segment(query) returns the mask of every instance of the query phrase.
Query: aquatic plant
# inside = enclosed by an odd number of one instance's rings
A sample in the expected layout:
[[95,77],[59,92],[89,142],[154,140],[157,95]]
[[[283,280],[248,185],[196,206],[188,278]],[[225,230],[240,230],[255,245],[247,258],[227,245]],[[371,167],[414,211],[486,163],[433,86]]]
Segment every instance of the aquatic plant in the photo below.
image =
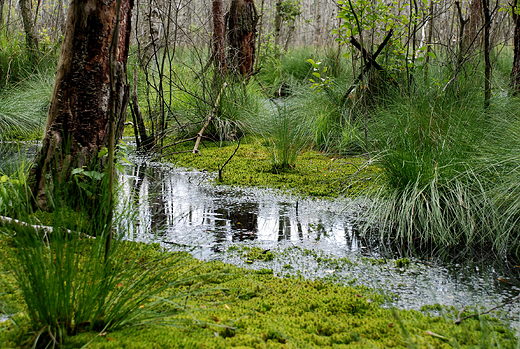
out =
[[[158,347],[179,348],[204,346],[213,348],[246,347],[270,348],[282,345],[288,348],[304,347],[313,348],[343,347],[360,348],[374,347],[379,348],[390,347],[447,348],[451,347],[470,348],[489,345],[499,345],[504,348],[514,348],[518,344],[513,331],[505,324],[489,316],[479,316],[465,320],[460,326],[453,324],[459,311],[453,308],[436,307],[443,316],[433,316],[430,312],[390,309],[381,306],[385,299],[382,295],[362,287],[355,288],[321,280],[306,280],[296,277],[283,278],[273,275],[271,269],[247,270],[227,265],[218,261],[204,263],[189,257],[184,260],[180,273],[190,270],[199,275],[209,274],[221,276],[207,279],[206,285],[188,284],[175,286],[175,290],[198,289],[200,297],[186,297],[184,304],[190,309],[197,310],[198,320],[194,321],[190,313],[180,313],[172,319],[185,320],[182,328],[170,326],[131,326],[114,330],[79,333],[65,342],[64,348],[83,347],[87,342],[90,349],[129,347],[127,348]],[[134,248],[128,250],[128,257],[132,259],[141,253],[153,260],[163,253],[152,247],[129,242]],[[0,330],[0,339],[8,339],[13,347],[16,333]],[[0,245],[3,249],[9,246]]]

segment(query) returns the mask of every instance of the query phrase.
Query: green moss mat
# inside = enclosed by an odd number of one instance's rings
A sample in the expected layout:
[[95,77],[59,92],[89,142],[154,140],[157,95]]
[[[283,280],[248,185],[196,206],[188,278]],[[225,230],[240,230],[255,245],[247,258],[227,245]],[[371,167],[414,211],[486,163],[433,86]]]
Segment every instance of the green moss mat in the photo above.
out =
[[[175,291],[198,290],[198,294],[185,298],[186,311],[175,317],[160,320],[164,325],[155,322],[104,333],[83,333],[68,338],[63,348],[229,348],[400,348],[408,347],[427,348],[452,348],[494,347],[498,341],[503,349],[516,347],[516,339],[506,325],[488,317],[468,319],[459,326],[452,324],[457,312],[448,312],[445,317],[435,317],[415,311],[393,310],[382,307],[383,297],[367,289],[344,286],[328,282],[276,277],[266,270],[258,271],[245,270],[219,262],[204,263],[190,257],[183,262],[184,271],[206,277],[203,283],[192,282],[182,285]],[[14,348],[31,336],[23,315],[16,315],[20,328],[10,321],[0,323],[0,348]],[[125,258],[138,258],[144,261],[159,257],[164,253],[157,251],[157,246],[132,243],[124,243],[134,246],[134,257],[125,249]],[[0,294],[0,303],[10,303],[10,309],[16,309],[23,314],[23,306],[16,288],[10,289],[3,282]],[[4,240],[0,247],[0,255],[5,256],[5,249],[10,248]],[[4,271],[3,280],[9,281],[9,274]]]
[[[222,184],[248,186],[268,187],[291,191],[301,194],[321,197],[325,196],[336,197],[341,193],[352,195],[357,193],[371,183],[370,179],[378,175],[375,167],[364,167],[367,159],[361,158],[337,158],[325,156],[315,151],[304,151],[297,158],[295,167],[274,172],[267,151],[257,142],[251,141],[241,144],[236,154],[224,168]],[[213,144],[208,144],[208,148],[201,145],[200,154],[182,153],[169,156],[169,160],[182,167],[218,172],[219,168],[226,162],[236,149],[236,143],[219,147]],[[185,150],[190,147],[180,149]]]

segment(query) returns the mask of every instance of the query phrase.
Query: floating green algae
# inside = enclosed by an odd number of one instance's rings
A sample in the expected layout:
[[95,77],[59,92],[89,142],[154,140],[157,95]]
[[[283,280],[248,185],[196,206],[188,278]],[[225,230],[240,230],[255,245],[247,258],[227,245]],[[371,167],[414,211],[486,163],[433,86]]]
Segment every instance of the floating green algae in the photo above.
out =
[[[381,307],[385,297],[366,288],[345,286],[322,280],[306,280],[300,277],[275,277],[270,270],[247,270],[220,262],[201,262],[193,258],[187,258],[182,270],[175,270],[175,274],[186,272],[198,277],[192,282],[178,286],[174,292],[196,291],[184,300],[184,311],[179,315],[106,333],[81,333],[67,339],[62,348],[79,348],[90,342],[86,347],[91,349],[112,348],[264,348],[402,348],[414,346],[420,348],[449,348],[453,347],[472,348],[477,346],[490,347],[499,343],[504,348],[513,348],[517,342],[507,325],[489,317],[469,319],[458,326],[453,323],[457,316],[457,311],[446,311],[444,317],[438,317],[417,311],[394,310]],[[19,300],[17,306],[22,314],[17,317],[19,328],[9,321],[0,324],[0,342],[7,348],[19,347],[22,342],[32,335],[24,326],[23,303]],[[128,242],[136,245],[135,252],[145,262],[168,252],[162,252],[154,245],[145,246]],[[10,248],[8,244],[3,243],[0,249]],[[171,305],[164,303],[165,310]]]
[[[372,178],[376,176],[376,169],[366,165],[366,159],[360,157],[348,158],[329,157],[314,151],[303,151],[297,157],[295,167],[282,170],[274,170],[269,160],[268,152],[257,141],[243,141],[236,153],[223,169],[222,184],[233,185],[267,187],[294,191],[301,194],[320,197],[326,196],[336,197],[341,193],[354,194],[359,192],[366,187]],[[200,147],[200,154],[184,153],[169,155],[169,160],[182,167],[218,172],[226,161],[230,158],[236,149],[236,144],[228,143],[221,147],[211,143],[206,147]]]

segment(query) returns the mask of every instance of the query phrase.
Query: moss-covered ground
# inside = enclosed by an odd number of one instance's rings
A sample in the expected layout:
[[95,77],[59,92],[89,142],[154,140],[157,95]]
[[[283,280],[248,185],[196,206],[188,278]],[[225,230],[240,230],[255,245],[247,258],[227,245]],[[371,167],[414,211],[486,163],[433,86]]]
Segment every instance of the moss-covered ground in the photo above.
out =
[[[488,317],[468,319],[458,326],[453,323],[458,314],[455,310],[447,310],[443,318],[416,311],[388,309],[381,306],[383,297],[365,288],[356,288],[319,280],[312,281],[294,277],[275,277],[270,270],[246,270],[219,262],[201,262],[189,256],[183,263],[182,270],[175,269],[175,273],[187,271],[192,274],[200,276],[201,283],[190,281],[167,291],[172,292],[198,291],[183,300],[186,309],[178,315],[144,324],[99,333],[85,332],[68,338],[61,348],[107,348],[269,348],[452,348],[499,347],[506,348],[517,347],[517,341],[507,325]],[[4,237],[0,242],[0,251],[2,270],[2,280],[0,294],[0,312],[16,311],[15,319],[0,323],[0,348],[16,348],[28,343],[34,334],[30,332],[22,299],[17,288],[13,283],[6,261],[11,244]],[[127,242],[135,245],[134,256],[126,254],[125,258],[138,258],[143,263],[161,257],[164,253],[156,246]],[[165,301],[164,310],[169,307]]]
[[[332,156],[328,156],[312,150],[302,150],[297,157],[296,162],[292,168],[274,169],[270,160],[268,150],[262,146],[261,141],[246,137],[241,143],[236,153],[223,169],[221,184],[247,186],[267,187],[288,190],[300,194],[321,197],[325,196],[336,197],[341,194],[350,195],[358,193],[374,180],[377,175],[377,169],[372,166],[367,166],[367,159],[362,157],[340,158]],[[232,155],[237,147],[237,143],[227,142],[221,145],[205,141],[204,145],[199,146],[200,154],[193,154],[187,150],[193,149],[193,144],[189,143],[176,148],[174,152],[188,151],[170,155],[166,158],[178,166],[217,173],[222,166]]]

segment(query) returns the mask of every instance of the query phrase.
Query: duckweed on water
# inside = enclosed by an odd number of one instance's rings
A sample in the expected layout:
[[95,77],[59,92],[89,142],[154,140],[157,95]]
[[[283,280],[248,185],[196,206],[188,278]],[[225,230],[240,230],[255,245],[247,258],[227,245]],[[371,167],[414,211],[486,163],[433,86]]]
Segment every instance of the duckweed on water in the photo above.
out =
[[[207,278],[200,284],[196,282],[178,286],[178,292],[197,289],[199,293],[186,299],[185,312],[172,319],[168,324],[183,324],[183,327],[165,326],[155,323],[125,328],[107,333],[81,333],[73,337],[68,337],[62,348],[78,348],[91,341],[86,347],[92,349],[125,348],[131,349],[144,348],[317,348],[403,348],[412,346],[420,348],[473,348],[477,346],[492,347],[499,343],[502,348],[516,347],[516,340],[507,326],[491,318],[469,319],[458,326],[452,324],[457,315],[456,311],[449,312],[442,318],[416,311],[393,310],[380,307],[385,298],[363,287],[348,287],[321,280],[312,281],[294,277],[284,278],[275,277],[270,269],[255,271],[246,270],[219,262],[201,262],[192,258],[186,260],[185,270],[201,276],[210,274],[219,276]],[[3,347],[16,348],[30,335],[23,325],[23,314],[16,317],[19,328],[11,320],[0,324],[0,341]],[[155,246],[136,246],[136,251],[140,250],[144,259],[153,258],[162,254]],[[18,299],[15,305],[20,313],[24,313],[24,304]],[[8,244],[1,244],[0,248],[9,248]]]
[[[369,180],[376,175],[374,167],[362,168],[366,163],[366,159],[360,158],[337,158],[325,156],[315,151],[305,151],[298,155],[294,168],[274,171],[270,162],[267,151],[256,141],[243,141],[234,157],[224,168],[222,184],[233,185],[268,187],[286,190],[292,190],[301,194],[321,197],[325,196],[336,197],[341,192],[351,195],[357,193],[368,185]],[[218,172],[219,169],[233,153],[237,145],[232,143],[221,147],[211,144],[206,147],[200,147],[201,154],[184,153],[172,155],[169,160],[182,167]]]

